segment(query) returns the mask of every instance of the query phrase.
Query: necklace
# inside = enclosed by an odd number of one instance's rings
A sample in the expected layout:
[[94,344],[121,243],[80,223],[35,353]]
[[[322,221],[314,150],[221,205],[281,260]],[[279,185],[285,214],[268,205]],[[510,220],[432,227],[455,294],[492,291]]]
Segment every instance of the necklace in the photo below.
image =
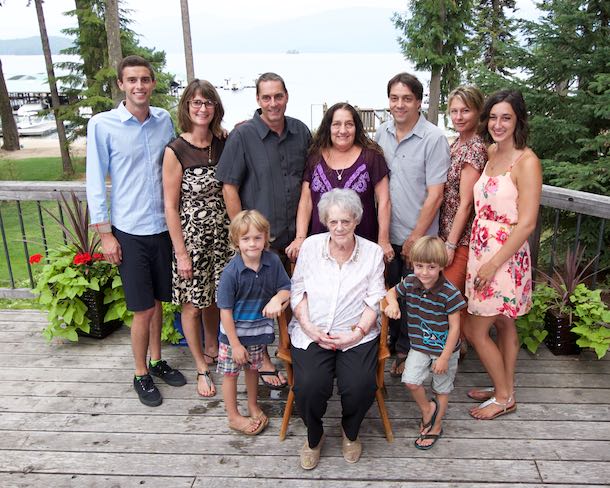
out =
[[337,175],[337,179],[340,181],[342,180],[342,176],[345,170],[345,168],[343,168],[339,170],[335,170],[335,171]]
[[208,164],[212,165],[212,142],[210,142],[210,144],[207,149],[208,149]]

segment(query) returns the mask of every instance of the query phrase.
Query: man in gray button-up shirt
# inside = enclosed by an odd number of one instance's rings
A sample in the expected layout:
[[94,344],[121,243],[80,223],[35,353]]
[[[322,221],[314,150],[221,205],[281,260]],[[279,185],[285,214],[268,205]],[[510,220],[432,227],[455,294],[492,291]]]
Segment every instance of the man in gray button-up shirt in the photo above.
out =
[[[392,205],[390,232],[390,239],[395,251],[395,258],[388,266],[388,286],[395,286],[401,278],[412,271],[408,258],[411,247],[416,240],[425,235],[437,235],[439,210],[443,197],[444,186],[450,164],[450,154],[448,142],[442,130],[426,120],[420,111],[423,94],[423,86],[417,78],[407,73],[399,73],[388,82],[387,91],[392,119],[380,126],[376,133],[375,138],[382,148],[390,171],[390,194]],[[398,337],[399,322],[391,321],[391,334],[393,341]],[[408,340],[405,344],[396,344],[397,351],[406,353],[409,348]]]
[[[229,136],[217,168],[216,178],[223,183],[223,195],[229,216],[232,220],[242,209],[257,209],[271,222],[271,248],[279,254],[283,262],[287,264],[285,249],[296,237],[296,216],[307,153],[311,140],[310,131],[303,122],[285,115],[288,98],[288,93],[283,79],[275,73],[263,73],[256,82],[256,97],[259,108],[252,119],[236,127]],[[285,383],[279,377],[265,376],[265,382],[273,388]],[[275,371],[267,354],[261,372]]]

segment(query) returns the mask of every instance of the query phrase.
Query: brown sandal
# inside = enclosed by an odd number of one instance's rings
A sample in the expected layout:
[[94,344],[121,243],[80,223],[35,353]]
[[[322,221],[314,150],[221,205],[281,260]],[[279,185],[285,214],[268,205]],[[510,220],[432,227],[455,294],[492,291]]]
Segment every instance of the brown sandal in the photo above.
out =
[[[258,435],[265,427],[267,425],[257,419],[250,417],[246,417],[250,421],[243,427],[238,427],[230,423],[228,424],[229,428],[245,435],[252,436]],[[258,422],[258,426],[253,430],[250,429]]]

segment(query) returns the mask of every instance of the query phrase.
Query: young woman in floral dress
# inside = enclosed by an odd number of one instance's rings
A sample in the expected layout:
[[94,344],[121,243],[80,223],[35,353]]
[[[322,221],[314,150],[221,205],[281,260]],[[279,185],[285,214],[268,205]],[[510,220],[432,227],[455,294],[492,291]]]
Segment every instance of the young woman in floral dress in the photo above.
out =
[[[489,420],[516,410],[517,406],[514,393],[514,374],[519,345],[515,324],[516,317],[526,314],[531,306],[532,281],[528,237],[535,227],[537,218],[542,185],[542,170],[538,157],[526,146],[528,130],[526,108],[522,95],[515,91],[500,91],[487,98],[481,117],[481,136],[492,144],[489,148],[489,161],[474,188],[475,214],[472,230],[466,280],[466,295],[468,299],[468,314],[464,329],[467,338],[476,350],[493,383],[493,388],[470,391],[469,396],[484,402],[470,410],[470,415],[478,419]],[[496,328],[497,343],[488,335],[493,324]]]

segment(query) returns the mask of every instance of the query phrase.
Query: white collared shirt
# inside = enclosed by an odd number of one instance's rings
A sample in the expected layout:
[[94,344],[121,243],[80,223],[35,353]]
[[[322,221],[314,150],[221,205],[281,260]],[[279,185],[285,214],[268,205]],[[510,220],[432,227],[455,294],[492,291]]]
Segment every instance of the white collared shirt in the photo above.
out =
[[[291,296],[291,306],[294,310],[307,294],[309,316],[312,323],[325,333],[349,333],[359,321],[366,306],[379,313],[379,301],[385,296],[383,252],[380,246],[357,235],[354,251],[348,260],[340,266],[329,252],[330,232],[308,237],[302,244],[292,279]],[[313,341],[302,329],[294,316],[289,325],[292,346],[305,350]],[[352,347],[371,341],[379,335],[379,326],[378,321],[360,342]]]

